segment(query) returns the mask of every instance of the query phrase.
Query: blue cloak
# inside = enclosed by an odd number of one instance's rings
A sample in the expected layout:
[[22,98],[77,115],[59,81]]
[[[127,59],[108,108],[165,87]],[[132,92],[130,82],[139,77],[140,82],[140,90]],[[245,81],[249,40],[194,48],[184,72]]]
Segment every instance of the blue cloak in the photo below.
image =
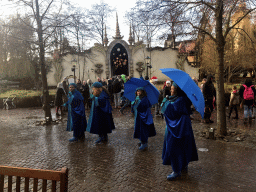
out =
[[180,173],[188,164],[191,161],[198,161],[198,156],[197,151],[190,119],[189,115],[190,115],[189,101],[187,97],[183,96],[179,96],[174,102],[166,101],[163,106],[162,111],[165,117],[166,125],[165,135],[163,149],[162,157],[164,165],[171,165],[174,172]]
[[135,105],[132,105],[132,109],[134,112],[135,120],[134,125],[134,138],[137,138],[144,143],[145,141],[145,144],[148,140],[148,137],[151,137],[156,135],[155,127],[154,126],[153,119],[150,108],[151,106],[151,105],[147,97],[147,96],[144,97],[136,101],[135,99]]
[[83,98],[80,92],[76,90],[73,91],[75,92],[69,92],[69,97],[67,103],[64,105],[68,105],[68,116],[67,127],[67,131],[72,131],[73,129],[73,135],[75,138],[79,138],[83,136],[87,125],[85,113],[85,110],[83,102]]
[[111,133],[114,128],[115,130],[115,127],[112,115],[112,107],[111,107],[109,99],[110,99],[108,94],[103,90],[100,95],[99,97],[94,97],[96,96],[91,95],[92,103],[90,114],[86,131],[87,131],[94,134],[105,135],[108,133]]

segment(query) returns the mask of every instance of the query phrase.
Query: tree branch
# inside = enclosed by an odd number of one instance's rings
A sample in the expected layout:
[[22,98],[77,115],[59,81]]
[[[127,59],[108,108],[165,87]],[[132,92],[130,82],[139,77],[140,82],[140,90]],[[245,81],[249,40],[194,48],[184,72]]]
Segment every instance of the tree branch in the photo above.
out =
[[234,25],[226,29],[228,30],[225,32],[224,36],[225,40],[227,36],[231,29],[235,27],[237,24],[241,22],[241,20],[243,20],[247,15],[255,10],[256,10],[256,8],[252,9],[251,9],[245,14],[236,21]]

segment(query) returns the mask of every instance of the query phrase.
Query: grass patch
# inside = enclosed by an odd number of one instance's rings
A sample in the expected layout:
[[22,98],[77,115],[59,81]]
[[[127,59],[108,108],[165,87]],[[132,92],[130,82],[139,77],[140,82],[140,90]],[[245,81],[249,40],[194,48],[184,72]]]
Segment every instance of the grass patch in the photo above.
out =
[[[9,90],[3,93],[0,93],[0,97],[1,99],[9,97],[14,97],[15,94],[16,96],[16,97],[20,98],[29,97],[38,96],[42,95],[42,91],[32,90]],[[55,95],[56,93],[56,89],[50,89],[49,91],[49,95]]]

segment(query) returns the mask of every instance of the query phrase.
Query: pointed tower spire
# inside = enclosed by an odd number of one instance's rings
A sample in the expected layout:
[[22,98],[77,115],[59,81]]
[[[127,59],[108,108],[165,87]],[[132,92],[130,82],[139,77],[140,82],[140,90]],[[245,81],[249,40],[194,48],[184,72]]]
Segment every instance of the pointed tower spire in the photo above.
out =
[[130,29],[128,42],[130,43],[131,46],[134,42],[134,38],[132,36],[131,24],[130,23]]
[[106,30],[106,24],[105,27],[105,32],[103,42],[104,46],[107,46],[108,42],[108,40]]
[[114,39],[121,39],[124,37],[120,35],[119,25],[118,20],[118,16],[116,12],[116,37],[115,35]]

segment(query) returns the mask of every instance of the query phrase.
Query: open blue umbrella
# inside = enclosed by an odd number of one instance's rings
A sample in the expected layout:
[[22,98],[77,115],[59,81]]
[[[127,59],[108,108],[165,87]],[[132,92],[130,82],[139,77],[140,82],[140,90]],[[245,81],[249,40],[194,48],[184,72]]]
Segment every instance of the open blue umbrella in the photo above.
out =
[[143,87],[145,90],[147,94],[147,96],[152,106],[153,105],[157,103],[158,103],[159,93],[159,92],[156,88],[156,87],[152,85],[149,81],[137,78],[132,78],[124,84],[124,97],[125,97],[131,101],[134,101],[135,99],[135,93],[137,88],[139,87]]
[[191,77],[185,72],[181,70],[172,68],[163,68],[165,69],[160,69],[162,72],[164,74],[173,80],[186,94],[193,104],[195,108],[200,114],[202,117],[203,119],[204,115],[204,110],[205,106],[204,97],[201,91],[201,90]]

